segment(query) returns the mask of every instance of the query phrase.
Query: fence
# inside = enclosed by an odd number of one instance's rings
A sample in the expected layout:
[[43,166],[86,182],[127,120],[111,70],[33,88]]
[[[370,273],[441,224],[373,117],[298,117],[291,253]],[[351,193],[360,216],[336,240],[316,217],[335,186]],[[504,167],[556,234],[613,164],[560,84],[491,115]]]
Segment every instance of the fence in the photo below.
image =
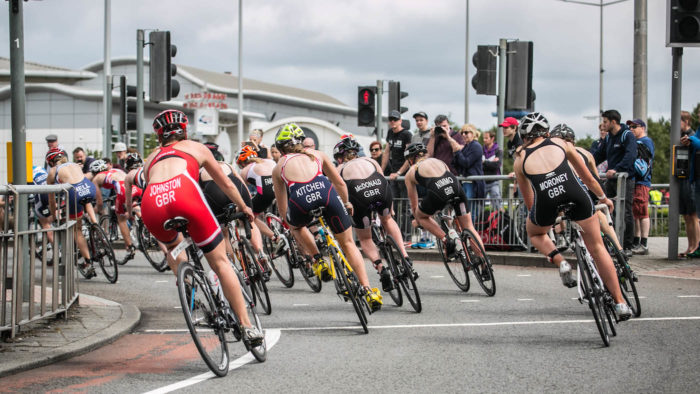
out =
[[[55,227],[41,228],[32,209],[27,212],[20,212],[20,196],[32,197],[39,200],[39,192],[47,197],[53,195],[59,206],[69,206],[65,202],[72,187],[69,183],[59,185],[14,185],[0,186],[0,197],[4,198],[5,206],[0,231],[0,334],[3,338],[14,337],[22,325],[65,313],[77,301],[78,293],[74,252],[74,221],[67,220]],[[19,231],[17,215],[26,215],[30,220],[29,230]],[[53,237],[53,242],[49,243],[49,237]]]

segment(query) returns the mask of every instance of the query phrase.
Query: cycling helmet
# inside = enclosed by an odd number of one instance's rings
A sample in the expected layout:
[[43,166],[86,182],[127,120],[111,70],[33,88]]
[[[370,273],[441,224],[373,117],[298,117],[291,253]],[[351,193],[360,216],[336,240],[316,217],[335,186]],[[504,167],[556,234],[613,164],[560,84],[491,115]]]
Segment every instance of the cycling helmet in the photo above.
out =
[[67,153],[63,150],[59,148],[51,148],[47,153],[45,157],[46,162],[47,162],[52,165],[54,161],[58,159],[62,156],[67,157]]
[[550,137],[558,137],[570,142],[575,142],[575,134],[572,128],[567,125],[563,123],[562,124],[558,124],[551,129],[550,134],[549,132]]
[[288,145],[292,145],[301,144],[305,136],[303,130],[297,125],[293,123],[288,123],[279,129],[276,135],[275,140],[275,145],[279,148]]
[[334,158],[342,156],[347,152],[353,150],[358,153],[361,147],[357,141],[350,137],[346,137],[336,144],[334,148],[333,154]]
[[349,133],[341,135],[341,140],[343,140],[349,138],[351,139],[355,139],[354,135],[352,133]]
[[218,149],[219,145],[213,142],[206,142],[202,144],[208,148],[214,157],[217,161],[221,162],[225,161],[224,155],[220,153]]
[[187,132],[188,120],[186,115],[181,111],[172,109],[168,109],[158,114],[154,119],[153,128],[161,141],[175,135],[184,134],[185,138],[187,137]]
[[257,152],[250,146],[245,145],[239,152],[237,158],[237,163],[239,167],[243,168],[248,160],[253,157],[258,157]]
[[89,169],[91,173],[96,174],[103,171],[107,171],[108,167],[106,162],[104,160],[98,159],[99,160],[95,160],[90,164]]
[[533,138],[545,135],[549,128],[549,124],[546,118],[541,113],[537,112],[532,112],[524,117],[521,121],[518,131],[521,138]]
[[139,154],[135,152],[130,152],[132,153],[127,153],[127,155],[125,161],[125,166],[127,171],[129,171],[139,167],[143,165],[143,161],[139,155]]
[[415,142],[417,143],[412,143],[407,146],[405,151],[404,152],[404,156],[406,159],[415,157],[421,153],[427,153],[427,150],[424,144],[423,144],[419,142]]

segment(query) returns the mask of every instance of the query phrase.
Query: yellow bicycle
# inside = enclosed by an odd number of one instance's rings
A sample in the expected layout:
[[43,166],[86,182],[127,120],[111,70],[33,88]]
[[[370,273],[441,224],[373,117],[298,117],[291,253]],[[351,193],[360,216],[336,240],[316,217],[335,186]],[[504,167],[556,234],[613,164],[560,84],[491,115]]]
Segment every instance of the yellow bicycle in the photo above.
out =
[[373,313],[366,298],[366,291],[360,283],[358,278],[339,247],[337,242],[331,231],[328,227],[323,216],[324,208],[315,208],[310,213],[314,216],[314,220],[310,223],[308,227],[317,226],[317,231],[313,232],[321,237],[317,241],[320,253],[332,262],[329,266],[329,270],[334,282],[339,297],[346,301],[351,301],[358,316],[364,332],[368,334],[367,315]]

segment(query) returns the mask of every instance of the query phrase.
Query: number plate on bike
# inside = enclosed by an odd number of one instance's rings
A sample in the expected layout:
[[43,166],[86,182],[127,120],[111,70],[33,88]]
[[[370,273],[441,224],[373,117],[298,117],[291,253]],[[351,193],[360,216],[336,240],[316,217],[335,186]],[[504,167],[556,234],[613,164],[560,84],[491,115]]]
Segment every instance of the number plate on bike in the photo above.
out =
[[178,255],[191,245],[192,245],[192,240],[189,238],[185,238],[182,242],[177,245],[171,252],[171,256],[175,259],[176,259]]

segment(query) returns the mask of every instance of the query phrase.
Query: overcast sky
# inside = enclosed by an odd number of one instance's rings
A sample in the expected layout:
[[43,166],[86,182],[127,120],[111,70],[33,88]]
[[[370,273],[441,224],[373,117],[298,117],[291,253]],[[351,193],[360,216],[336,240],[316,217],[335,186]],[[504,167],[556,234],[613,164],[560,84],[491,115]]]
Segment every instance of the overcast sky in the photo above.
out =
[[[573,126],[579,135],[596,132],[596,121],[583,118],[598,113],[599,8],[553,0],[470,0],[469,53],[465,55],[465,0],[353,0],[349,1],[303,0],[287,1],[243,0],[243,73],[245,77],[322,92],[356,107],[357,85],[375,85],[377,79],[398,80],[409,95],[402,103],[412,113],[423,109],[431,118],[443,112],[460,124],[464,122],[465,59],[470,59],[469,80],[475,72],[470,60],[477,45],[497,45],[500,38],[534,41],[534,70],[533,87],[537,94],[536,108],[546,114],[552,123],[565,122]],[[230,71],[237,75],[238,1],[184,1],[116,0],[112,2],[112,57],[135,56],[136,28],[171,30],[172,40],[179,48],[175,62],[216,71]],[[102,59],[104,54],[104,2],[95,0],[45,0],[24,2],[25,60],[76,69]],[[604,7],[604,108],[617,108],[625,120],[632,117],[633,27],[633,0]],[[671,49],[665,47],[666,0],[648,0],[648,111],[651,118],[669,117],[671,101]],[[685,48],[682,107],[689,110],[700,101],[700,48]],[[469,88],[470,121],[483,130],[495,124],[496,96],[478,96]],[[9,57],[9,24],[0,23],[0,56]],[[8,2],[2,1],[0,7],[7,22]]]

